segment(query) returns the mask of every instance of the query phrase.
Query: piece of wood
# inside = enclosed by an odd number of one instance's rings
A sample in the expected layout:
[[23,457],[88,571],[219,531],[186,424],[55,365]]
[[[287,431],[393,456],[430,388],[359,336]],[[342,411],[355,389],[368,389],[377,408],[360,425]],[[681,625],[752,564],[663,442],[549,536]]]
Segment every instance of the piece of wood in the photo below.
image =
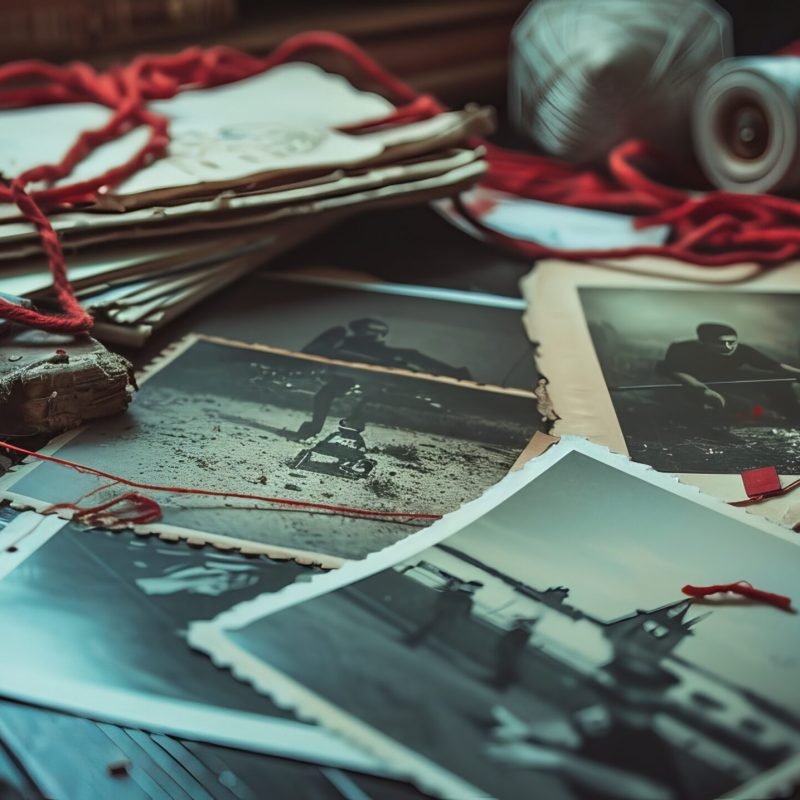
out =
[[127,408],[135,384],[131,364],[88,336],[75,337],[51,334],[38,331],[17,331],[0,340],[0,414],[2,434],[6,436],[28,436],[57,433],[80,425],[89,420],[123,412]]

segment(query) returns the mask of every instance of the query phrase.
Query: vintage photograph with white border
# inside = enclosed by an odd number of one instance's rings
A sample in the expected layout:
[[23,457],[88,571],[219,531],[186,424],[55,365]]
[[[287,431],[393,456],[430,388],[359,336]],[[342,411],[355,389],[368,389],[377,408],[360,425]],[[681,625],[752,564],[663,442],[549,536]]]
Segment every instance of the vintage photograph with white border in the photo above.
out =
[[[293,557],[331,567],[389,545],[476,496],[503,477],[536,432],[544,427],[534,392],[349,362],[201,335],[188,336],[145,371],[139,393],[125,415],[104,419],[55,439],[40,452],[144,484],[212,490],[217,496],[164,491],[153,494],[162,509],[162,519],[137,529],[205,541],[251,547],[274,557]],[[93,505],[107,502],[120,495],[121,487],[108,478],[35,459],[0,478],[0,494],[41,512],[56,504]],[[262,502],[254,497],[287,499],[286,504]]]
[[126,726],[374,774],[383,773],[378,762],[321,727],[300,722],[202,659],[187,646],[184,636],[187,623],[201,613],[209,619],[231,604],[287,584],[305,569],[295,564],[271,563],[264,557],[243,558],[240,554],[161,541],[157,536],[143,537],[128,531],[85,531],[53,515],[19,512],[3,507],[0,517],[0,635],[15,646],[6,648],[0,663],[0,695],[6,698]]
[[800,560],[800,543],[792,533],[584,440],[567,437],[476,500],[410,538],[330,574],[239,605],[212,621],[192,624],[189,642],[279,704],[335,730],[425,790],[441,797],[524,796],[533,793],[555,799],[593,791],[592,798],[690,800],[727,793],[741,799],[800,778],[800,704],[795,688],[796,665],[800,662],[800,618],[794,613],[741,599],[690,601],[681,586],[751,581],[756,586],[792,597]]
[[[680,389],[664,362],[674,343],[675,352],[701,348],[697,329],[708,323],[727,326],[736,341],[732,361],[745,361],[745,351],[761,357],[761,349],[769,349],[773,361],[800,367],[800,343],[792,307],[800,305],[800,264],[777,268],[745,282],[714,286],[654,277],[644,277],[567,262],[542,262],[521,284],[530,305],[524,319],[531,340],[537,342],[537,365],[547,384],[547,393],[558,417],[551,431],[554,435],[581,435],[634,459],[678,475],[680,479],[729,502],[746,498],[740,474],[743,469],[778,466],[784,486],[800,475],[800,424],[795,420],[800,392],[794,372],[774,376],[770,370],[731,367],[739,384],[708,387],[730,398],[725,409],[702,407],[704,398]],[[753,506],[748,510],[790,527],[800,521],[800,499],[789,493]],[[638,311],[613,320],[613,302],[621,292],[636,293],[626,298]],[[599,298],[601,289],[609,298],[593,319],[587,318],[587,297]],[[623,401],[633,409],[620,415]],[[630,385],[615,386],[613,376]]]

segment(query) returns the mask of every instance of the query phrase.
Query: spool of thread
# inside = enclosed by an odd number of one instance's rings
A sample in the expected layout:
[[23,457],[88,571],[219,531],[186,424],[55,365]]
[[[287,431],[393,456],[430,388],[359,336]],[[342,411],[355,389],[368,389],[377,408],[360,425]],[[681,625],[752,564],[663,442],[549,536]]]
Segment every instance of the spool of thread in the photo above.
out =
[[616,145],[630,138],[644,138],[676,156],[691,151],[690,116],[695,87],[711,66],[732,53],[731,23],[727,14],[714,3],[703,0],[534,0],[517,22],[512,33],[509,108],[513,124],[544,152],[577,163],[601,162]]
[[695,152],[701,167],[712,184],[721,189],[746,193],[800,190],[800,57],[782,56],[766,56],[728,59],[712,69],[699,89],[695,101],[692,125]]

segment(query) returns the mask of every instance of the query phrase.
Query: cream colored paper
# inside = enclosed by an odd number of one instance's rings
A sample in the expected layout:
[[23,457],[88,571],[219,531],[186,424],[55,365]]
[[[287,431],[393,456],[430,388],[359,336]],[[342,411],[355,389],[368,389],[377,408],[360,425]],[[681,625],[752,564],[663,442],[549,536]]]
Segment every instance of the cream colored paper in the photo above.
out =
[[[628,449],[594,347],[578,294],[580,287],[595,287],[696,290],[712,288],[716,292],[749,292],[800,291],[800,262],[763,273],[749,281],[729,285],[703,285],[693,281],[680,281],[601,269],[593,265],[548,260],[542,262],[520,283],[529,307],[523,319],[529,336],[538,345],[537,362],[540,372],[548,380],[547,391],[558,418],[552,429],[553,434],[582,436],[628,456]],[[746,497],[740,475],[678,473],[680,479],[726,501],[742,500]],[[762,515],[776,522],[791,526],[800,520],[800,516],[790,509],[797,499],[790,494],[750,507],[751,513]],[[782,475],[783,483],[791,481],[796,475]],[[738,274],[735,266],[729,274]]]
[[[379,118],[393,111],[393,105],[377,95],[356,90],[345,79],[305,63],[290,63],[243,81],[211,89],[185,92],[169,100],[152,102],[149,108],[170,118],[172,142],[169,157],[153,163],[118,188],[121,195],[192,183],[239,178],[256,173],[300,166],[307,168],[324,164],[353,162],[378,156],[384,147],[379,140],[363,140],[334,131],[336,127]],[[90,103],[5,111],[0,116],[0,170],[9,177],[42,163],[57,163],[82,131],[101,127],[110,118],[110,111]],[[99,149],[78,166],[68,181],[90,179],[129,159],[147,141],[148,131],[142,127]]]
[[[189,202],[171,206],[157,206],[119,213],[66,212],[52,216],[52,223],[65,242],[77,246],[119,236],[119,231],[130,230],[131,236],[174,234],[187,230],[206,230],[213,228],[240,227],[269,220],[376,202],[385,197],[407,195],[418,192],[455,192],[457,184],[474,182],[486,170],[481,151],[450,151],[437,158],[408,165],[378,167],[361,176],[341,176],[338,180],[322,185],[238,196],[220,195],[214,199]],[[33,226],[24,222],[14,221],[0,224],[0,258],[15,258],[40,252],[38,234]],[[182,227],[175,229],[168,225],[178,221]]]

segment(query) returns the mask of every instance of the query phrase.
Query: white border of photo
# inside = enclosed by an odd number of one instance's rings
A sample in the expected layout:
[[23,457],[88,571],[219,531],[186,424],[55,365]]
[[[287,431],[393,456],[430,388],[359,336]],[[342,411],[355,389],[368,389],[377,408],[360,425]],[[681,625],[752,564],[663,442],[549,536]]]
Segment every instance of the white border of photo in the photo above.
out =
[[[281,706],[293,709],[299,718],[315,720],[351,741],[388,766],[395,777],[414,780],[422,790],[446,798],[469,798],[485,796],[483,792],[435,763],[392,739],[311,691],[284,673],[270,666],[233,642],[228,634],[270,615],[352,584],[413,557],[458,532],[509,498],[571,453],[580,453],[627,474],[766,533],[800,546],[798,537],[767,520],[749,515],[678,481],[675,476],[657,472],[581,438],[565,437],[519,470],[514,471],[480,497],[441,519],[428,528],[358,562],[351,562],[335,572],[319,576],[304,584],[295,583],[279,591],[238,604],[213,620],[191,623],[188,635],[189,644],[210,656],[217,667],[224,667]],[[800,781],[800,755],[726,796],[743,800],[754,797],[751,792],[781,785],[790,778]]]
[[[315,725],[120,689],[114,689],[52,675],[44,682],[28,672],[11,668],[0,658],[0,697],[44,707],[92,719],[193,740],[382,776],[385,772],[377,761],[328,731]],[[0,531],[0,581],[21,565],[68,523],[54,515],[43,516],[29,511],[23,512]]]

